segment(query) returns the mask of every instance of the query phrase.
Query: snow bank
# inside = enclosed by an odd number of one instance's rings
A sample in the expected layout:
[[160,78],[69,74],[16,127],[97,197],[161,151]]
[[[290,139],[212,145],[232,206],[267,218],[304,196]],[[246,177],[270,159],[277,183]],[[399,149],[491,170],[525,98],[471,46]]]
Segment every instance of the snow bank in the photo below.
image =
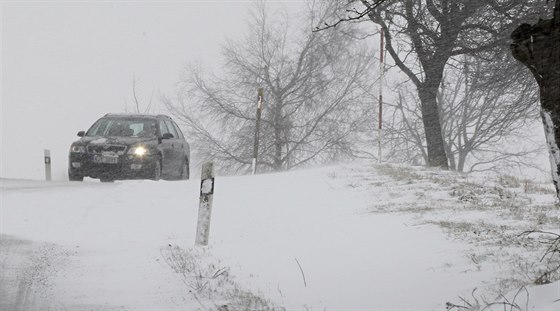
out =
[[[486,250],[483,244],[473,245],[471,240],[458,238],[435,224],[435,220],[452,220],[465,205],[450,193],[451,185],[439,183],[436,179],[416,180],[409,176],[397,181],[382,170],[367,163],[276,174],[236,177],[216,177],[209,246],[200,260],[219,269],[225,268],[229,279],[240,288],[266,298],[274,305],[293,310],[404,310],[444,310],[447,302],[459,296],[468,296],[474,288],[491,285],[510,269],[499,262],[477,263],[469,256],[474,250],[479,254]],[[176,310],[214,308],[227,301],[194,295],[182,278],[165,262],[163,254],[170,248],[194,249],[200,180],[174,182],[124,181],[106,184],[90,181],[79,183],[50,183],[2,180],[0,233],[38,242],[53,243],[64,250],[73,250],[65,268],[53,275],[53,294],[64,307],[87,307],[99,310],[136,310],[157,309]],[[532,289],[532,300],[546,310],[559,284],[555,283],[549,286]],[[443,171],[437,178],[456,178]],[[435,217],[431,223],[426,217],[430,212]],[[487,211],[470,211],[472,216]]]

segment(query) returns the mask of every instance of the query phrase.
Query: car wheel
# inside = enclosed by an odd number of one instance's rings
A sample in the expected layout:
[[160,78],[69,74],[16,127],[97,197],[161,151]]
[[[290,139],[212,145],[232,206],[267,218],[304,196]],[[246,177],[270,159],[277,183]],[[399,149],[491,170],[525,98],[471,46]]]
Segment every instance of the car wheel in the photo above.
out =
[[161,161],[158,159],[157,158],[155,165],[154,171],[152,176],[152,180],[157,181],[159,181],[161,177]]
[[84,177],[84,176],[77,174],[69,174],[68,177],[69,177],[69,181],[81,181],[79,182],[83,181]]
[[181,175],[180,179],[184,180],[188,180],[190,177],[190,171],[189,164],[188,160],[185,160],[182,166]]

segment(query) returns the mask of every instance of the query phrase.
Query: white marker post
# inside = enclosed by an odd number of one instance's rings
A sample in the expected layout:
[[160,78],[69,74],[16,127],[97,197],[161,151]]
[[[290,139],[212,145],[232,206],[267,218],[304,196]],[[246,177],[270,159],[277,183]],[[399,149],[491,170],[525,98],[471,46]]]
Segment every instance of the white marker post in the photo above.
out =
[[201,185],[199,205],[198,223],[197,226],[196,240],[195,244],[204,246],[208,245],[210,224],[214,187],[214,179],[213,162],[208,162],[203,164],[201,178]]
[[50,181],[52,180],[51,167],[51,163],[50,150],[46,149],[44,149],[44,155],[45,171],[45,175],[46,181]]

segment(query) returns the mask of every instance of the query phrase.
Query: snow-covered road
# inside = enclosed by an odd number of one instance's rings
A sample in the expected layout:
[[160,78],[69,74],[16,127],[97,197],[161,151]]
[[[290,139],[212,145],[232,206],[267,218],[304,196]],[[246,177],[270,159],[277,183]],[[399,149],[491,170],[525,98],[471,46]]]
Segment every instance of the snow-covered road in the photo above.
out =
[[[478,268],[466,254],[469,243],[450,239],[437,225],[419,225],[411,215],[394,213],[388,214],[371,213],[370,208],[376,199],[372,194],[355,185],[356,180],[349,177],[344,166],[285,173],[238,177],[217,177],[208,252],[212,260],[229,269],[229,275],[243,288],[271,300],[275,305],[297,310],[444,310],[446,302],[496,278],[500,271]],[[3,241],[31,241],[37,246],[22,254],[2,246],[2,283],[16,286],[21,273],[35,264],[45,248],[56,254],[45,277],[37,276],[29,285],[40,289],[40,278],[48,279],[48,288],[36,291],[35,305],[41,310],[48,306],[54,309],[133,310],[192,310],[201,308],[187,287],[161,257],[169,247],[193,248],[195,238],[200,180],[172,182],[123,181],[107,184],[91,181],[79,183],[2,180],[0,233]],[[15,290],[2,290],[3,300],[16,302]],[[368,184],[382,183],[384,179],[369,175]],[[380,186],[378,191],[391,191]]]

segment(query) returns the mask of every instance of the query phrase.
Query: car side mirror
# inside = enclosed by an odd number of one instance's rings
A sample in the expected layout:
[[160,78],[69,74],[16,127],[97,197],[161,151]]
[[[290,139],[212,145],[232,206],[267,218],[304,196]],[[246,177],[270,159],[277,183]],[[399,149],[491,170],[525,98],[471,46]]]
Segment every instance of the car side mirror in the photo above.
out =
[[165,133],[162,135],[162,139],[170,139],[174,138],[174,135],[170,133]]
[[86,136],[85,135],[85,131],[79,131],[77,134],[77,136],[82,137]]

